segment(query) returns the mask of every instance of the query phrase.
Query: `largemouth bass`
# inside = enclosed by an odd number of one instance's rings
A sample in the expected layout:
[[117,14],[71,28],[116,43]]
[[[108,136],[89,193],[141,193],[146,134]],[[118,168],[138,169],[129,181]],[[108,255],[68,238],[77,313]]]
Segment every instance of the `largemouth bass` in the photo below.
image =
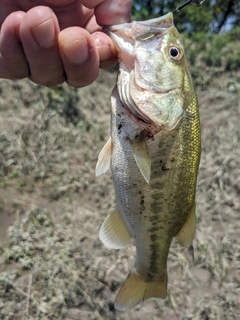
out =
[[170,246],[174,236],[182,246],[189,246],[194,238],[196,221],[195,214],[195,200],[196,182],[200,156],[200,129],[197,99],[187,64],[182,41],[178,32],[173,23],[173,15],[170,13],[162,17],[144,22],[135,22],[109,27],[107,32],[114,42],[119,53],[119,73],[116,86],[113,91],[111,101],[111,137],[99,155],[96,171],[96,176],[105,173],[111,165],[112,174],[116,196],[116,209],[107,218],[100,230],[100,238],[105,245],[112,248],[120,248],[130,243],[133,237],[136,248],[136,260],[134,268],[128,276],[119,291],[116,298],[115,307],[120,310],[135,306],[145,300],[152,297],[166,298],[167,292],[167,260]]

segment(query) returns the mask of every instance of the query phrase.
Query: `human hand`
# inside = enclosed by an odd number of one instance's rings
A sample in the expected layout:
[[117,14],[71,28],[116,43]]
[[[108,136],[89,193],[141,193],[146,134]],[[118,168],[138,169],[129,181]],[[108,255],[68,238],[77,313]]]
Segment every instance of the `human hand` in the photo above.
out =
[[34,0],[0,0],[0,77],[13,80],[29,77],[35,83],[51,87],[64,82],[76,87],[86,86],[97,78],[99,70],[99,65],[104,68],[108,67],[116,61],[116,51],[111,39],[101,31],[101,26],[129,22],[131,10],[131,0]]

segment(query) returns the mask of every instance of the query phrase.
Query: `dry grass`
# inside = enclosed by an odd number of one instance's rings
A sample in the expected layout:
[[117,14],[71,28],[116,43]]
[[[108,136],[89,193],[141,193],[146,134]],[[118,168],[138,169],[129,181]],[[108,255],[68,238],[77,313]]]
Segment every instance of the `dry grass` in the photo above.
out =
[[[93,86],[78,90],[63,86],[51,90],[35,86],[27,81],[16,82],[0,81],[1,130],[0,135],[0,179],[1,195],[0,200],[1,228],[3,245],[0,252],[0,320],[81,319],[123,319],[136,320],[149,318],[179,320],[240,319],[239,295],[240,279],[239,263],[240,259],[240,202],[239,198],[240,186],[239,174],[240,160],[240,150],[239,146],[240,128],[238,124],[240,117],[240,75],[224,75],[214,81],[208,90],[198,92],[201,116],[203,149],[198,181],[197,200],[197,233],[191,250],[182,249],[174,241],[169,256],[169,295],[165,301],[153,300],[124,314],[116,312],[112,306],[118,289],[134,262],[134,248],[128,248],[122,251],[105,249],[98,239],[98,229],[114,202],[110,173],[95,180],[94,169],[98,153],[108,137],[109,129],[110,87],[114,86],[115,76],[104,72]],[[6,244],[6,226],[14,220],[14,224],[8,229],[8,240]]]

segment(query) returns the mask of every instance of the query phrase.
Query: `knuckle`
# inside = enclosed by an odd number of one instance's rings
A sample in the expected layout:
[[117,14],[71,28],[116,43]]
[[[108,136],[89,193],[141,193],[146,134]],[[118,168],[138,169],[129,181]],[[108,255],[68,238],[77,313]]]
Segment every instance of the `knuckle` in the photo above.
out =
[[25,78],[29,76],[29,67],[27,63],[22,61],[13,63],[8,61],[4,61],[4,65],[5,73],[6,78],[13,80],[17,80]]

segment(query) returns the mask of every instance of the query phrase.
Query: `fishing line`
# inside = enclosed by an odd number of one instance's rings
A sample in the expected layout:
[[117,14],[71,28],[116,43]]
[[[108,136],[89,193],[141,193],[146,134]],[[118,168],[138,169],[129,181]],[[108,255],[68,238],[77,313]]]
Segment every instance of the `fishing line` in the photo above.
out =
[[183,8],[191,3],[193,3],[197,5],[199,8],[205,0],[200,1],[198,0],[187,0],[187,1],[175,9],[173,12],[174,13],[179,11]]

